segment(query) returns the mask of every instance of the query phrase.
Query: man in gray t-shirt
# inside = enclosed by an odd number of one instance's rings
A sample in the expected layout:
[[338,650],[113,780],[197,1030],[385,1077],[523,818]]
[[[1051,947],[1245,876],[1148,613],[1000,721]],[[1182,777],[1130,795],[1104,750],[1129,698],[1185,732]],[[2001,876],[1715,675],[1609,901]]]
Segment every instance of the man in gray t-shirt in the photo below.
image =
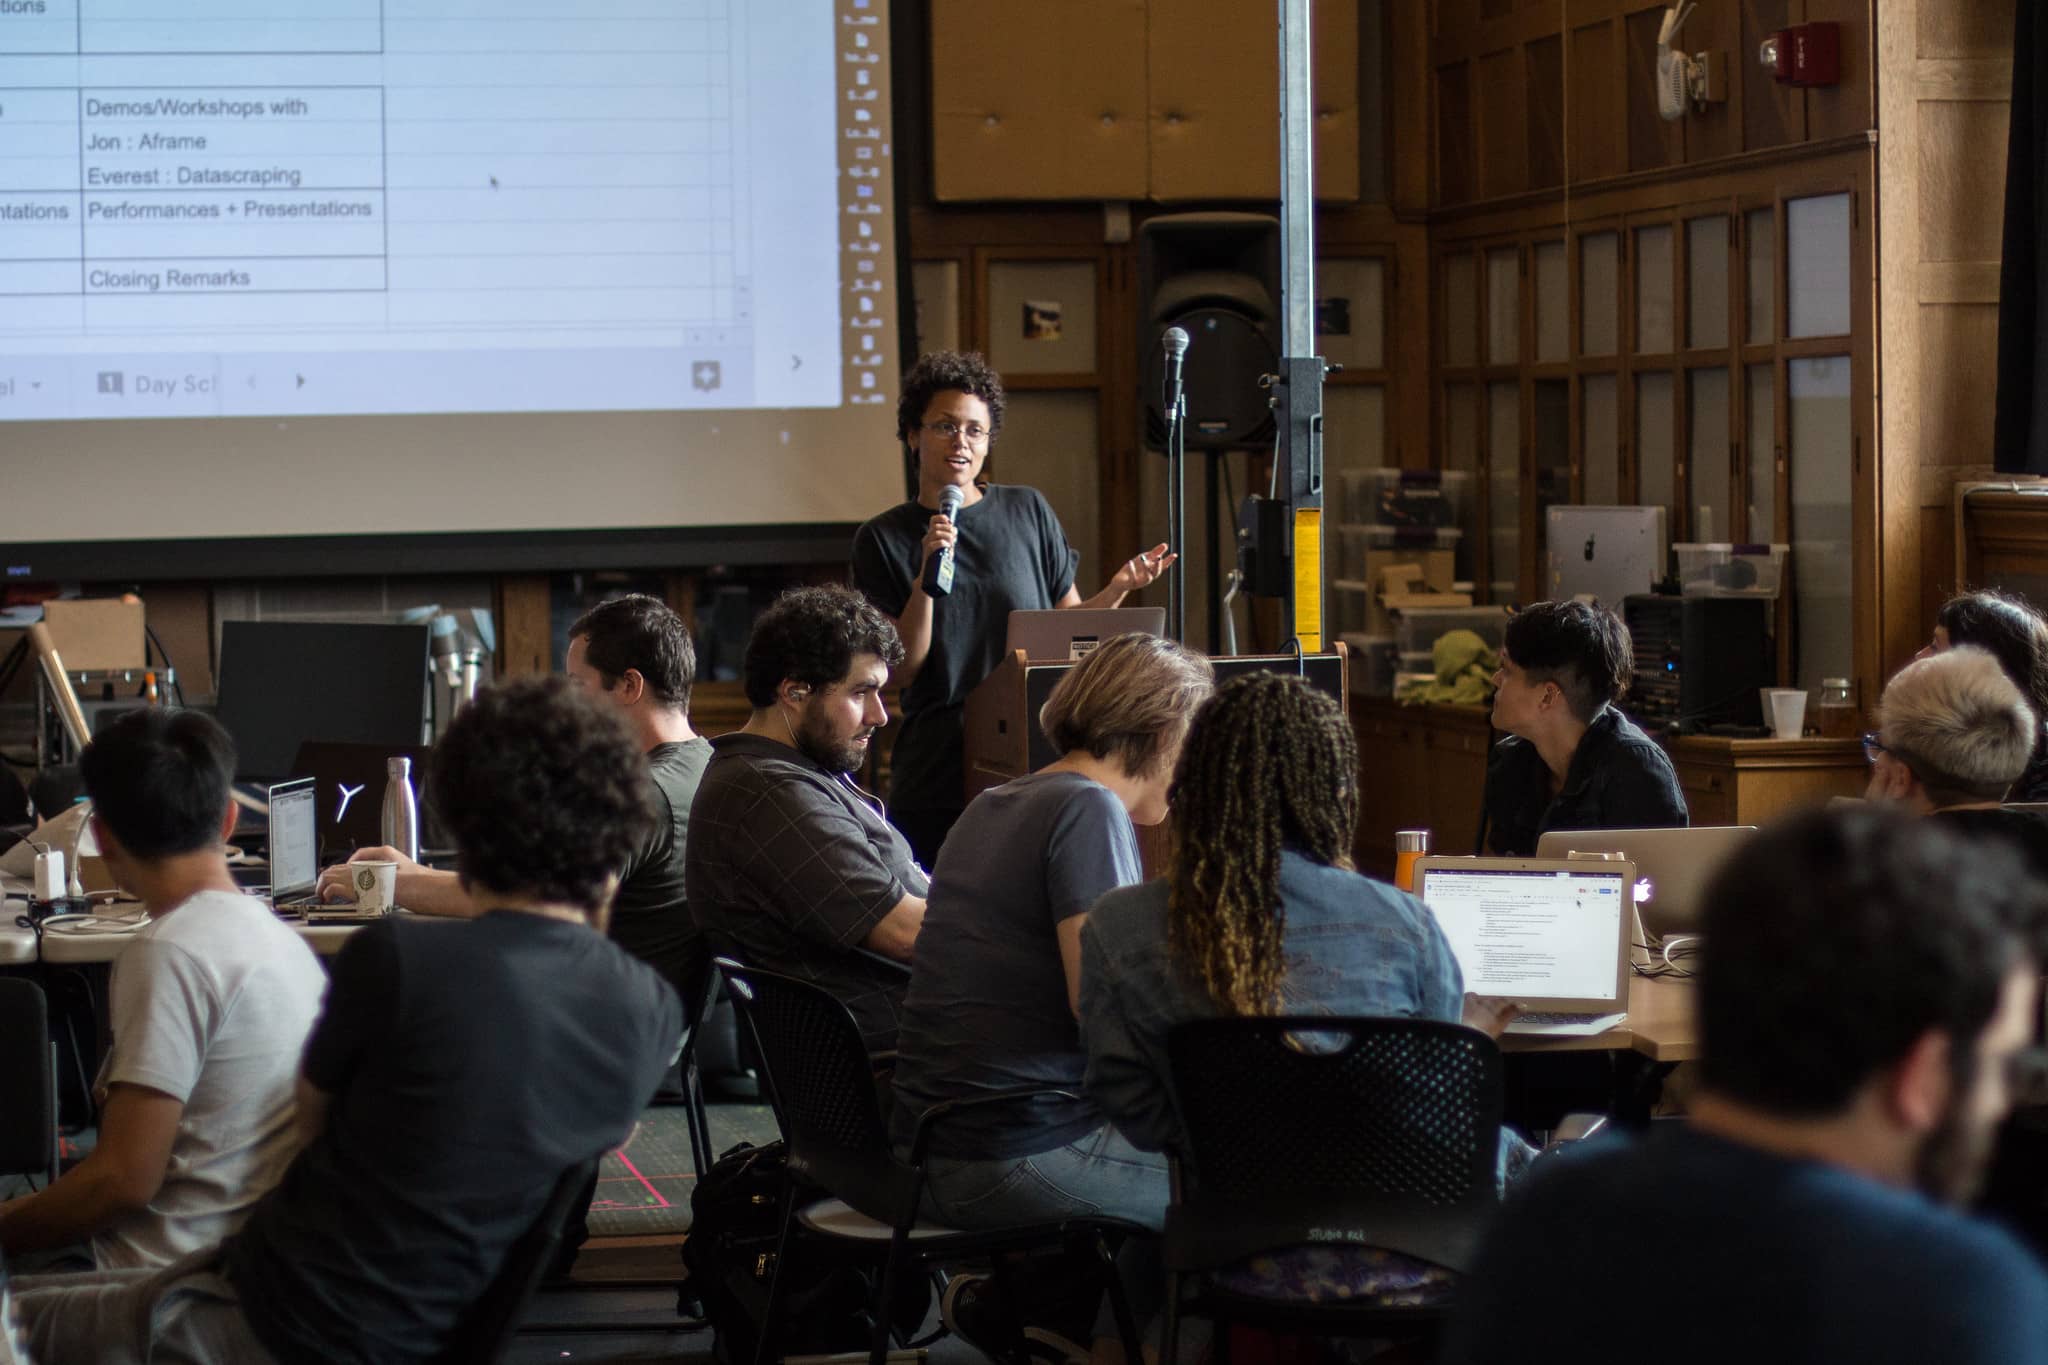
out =
[[0,1250],[23,1253],[90,1241],[100,1269],[156,1267],[223,1240],[277,1181],[296,1150],[294,1087],[303,1048],[321,1001],[326,978],[308,946],[262,903],[238,891],[221,850],[237,819],[228,789],[235,763],[232,743],[218,725],[200,713],[150,709],[132,714],[101,733],[81,756],[81,773],[94,805],[93,830],[117,883],[143,901],[151,919],[114,965],[110,1003],[113,1044],[102,1073],[98,1144],[86,1158],[45,1190],[0,1206]]

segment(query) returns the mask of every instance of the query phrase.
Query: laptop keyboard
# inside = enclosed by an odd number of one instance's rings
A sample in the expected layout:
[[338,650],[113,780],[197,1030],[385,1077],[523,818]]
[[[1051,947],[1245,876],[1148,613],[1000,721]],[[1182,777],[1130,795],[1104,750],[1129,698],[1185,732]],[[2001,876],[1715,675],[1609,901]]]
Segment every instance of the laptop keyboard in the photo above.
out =
[[1600,1020],[1612,1020],[1616,1024],[1625,1019],[1626,1015],[1610,1012],[1528,1012],[1518,1016],[1503,1028],[1504,1033],[1536,1034],[1561,1031],[1574,1028],[1584,1029]]

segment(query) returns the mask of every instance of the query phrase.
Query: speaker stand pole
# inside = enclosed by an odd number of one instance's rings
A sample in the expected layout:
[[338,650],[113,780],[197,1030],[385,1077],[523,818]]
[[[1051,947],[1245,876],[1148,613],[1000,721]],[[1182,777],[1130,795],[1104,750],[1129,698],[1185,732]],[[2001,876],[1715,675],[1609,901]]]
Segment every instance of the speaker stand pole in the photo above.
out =
[[1282,358],[1273,397],[1276,414],[1276,491],[1287,510],[1291,590],[1284,600],[1282,635],[1297,638],[1304,653],[1324,650],[1322,536],[1323,485],[1322,428],[1325,361],[1314,353],[1314,255],[1310,0],[1278,0],[1281,110]]

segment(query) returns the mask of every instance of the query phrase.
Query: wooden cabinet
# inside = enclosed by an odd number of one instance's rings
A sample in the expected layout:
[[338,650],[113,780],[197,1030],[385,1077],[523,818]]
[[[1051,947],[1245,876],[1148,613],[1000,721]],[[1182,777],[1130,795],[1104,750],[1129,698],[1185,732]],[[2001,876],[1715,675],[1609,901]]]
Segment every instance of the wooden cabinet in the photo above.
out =
[[[1475,851],[1487,752],[1492,736],[1487,708],[1440,705],[1401,706],[1389,700],[1352,697],[1349,706],[1360,747],[1360,816],[1354,852],[1361,870],[1385,876],[1393,868],[1395,830],[1426,827],[1432,831],[1434,852],[1463,855]],[[1823,804],[1832,796],[1861,796],[1868,771],[1859,741],[1810,738],[1791,741],[1692,736],[1668,744],[1694,825],[1761,824],[1787,811]]]
[[1671,742],[1670,750],[1694,825],[1761,824],[1784,812],[1824,804],[1834,796],[1862,796],[1868,781],[1868,765],[1858,740],[1810,738],[1786,741],[1693,736]]

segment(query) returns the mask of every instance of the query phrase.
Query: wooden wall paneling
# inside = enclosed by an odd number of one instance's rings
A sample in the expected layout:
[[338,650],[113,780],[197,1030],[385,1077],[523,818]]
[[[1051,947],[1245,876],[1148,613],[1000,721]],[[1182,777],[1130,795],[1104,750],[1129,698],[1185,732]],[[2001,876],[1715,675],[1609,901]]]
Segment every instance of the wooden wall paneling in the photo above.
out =
[[1562,35],[1554,35],[1532,42],[1523,49],[1526,62],[1526,103],[1524,116],[1528,186],[1534,189],[1547,189],[1562,185],[1564,177],[1565,95]]
[[1997,262],[2002,256],[2003,198],[2006,176],[2005,155],[2010,117],[2008,87],[2005,97],[1996,101],[1915,99],[1912,108],[1919,189],[1920,262]]
[[551,590],[550,579],[544,575],[509,575],[501,577],[496,584],[496,613],[499,625],[499,653],[494,665],[498,677],[526,673],[546,673],[552,670]]
[[1838,85],[1806,89],[1807,133],[1814,140],[1860,132],[1877,126],[1874,27],[1873,10],[1905,10],[1931,3],[1946,4],[1951,0],[1849,0],[1804,0],[1806,22],[1833,21],[1840,25],[1841,76]]
[[[1271,7],[1216,0],[1193,4],[1160,2],[1149,5],[1144,40],[1150,198],[1161,201],[1278,198],[1280,181],[1279,144],[1275,114],[1279,106],[1279,65],[1275,15]],[[1315,193],[1323,201],[1355,201],[1360,190],[1358,20],[1356,0],[1324,0],[1312,9]],[[1072,33],[1089,32],[1088,48],[1099,45],[1092,23],[1085,21],[1047,31],[1058,47],[1073,46]],[[1012,6],[1034,27],[1044,23],[1037,6]],[[1114,61],[1129,67],[1135,48],[1113,49]]]
[[1435,86],[1436,104],[1437,156],[1435,170],[1436,203],[1443,205],[1465,204],[1477,196],[1477,146],[1471,88],[1471,64],[1462,62],[1438,68]]
[[2009,59],[2014,35],[2015,4],[2032,0],[1944,0],[1940,3],[1919,3],[1916,19],[1916,50],[1920,61],[1949,57],[1974,57],[1987,53],[2004,52]]
[[1569,142],[1565,150],[1566,172],[1573,183],[1602,180],[1624,173],[1628,168],[1628,121],[1623,115],[1623,98],[1627,88],[1624,27],[1618,19],[1574,27],[1563,77]]
[[1107,555],[1127,557],[1141,547],[1139,462],[1141,458],[1136,418],[1141,378],[1136,299],[1136,248],[1132,243],[1110,245],[1103,258],[1100,277],[1101,301],[1098,310],[1101,385],[1099,406],[1101,467],[1098,519],[1099,543]]
[[1509,48],[1482,55],[1474,65],[1474,100],[1477,110],[1478,138],[1478,191],[1481,198],[1491,199],[1513,195],[1530,187],[1529,141],[1526,132],[1527,108],[1522,49]]
[[[1439,431],[1433,424],[1432,358],[1436,353],[1430,304],[1428,234],[1424,227],[1417,225],[1399,230],[1395,256],[1389,260],[1387,290],[1389,357],[1399,356],[1403,362],[1392,366],[1389,402],[1391,414],[1389,436],[1396,464],[1413,468],[1442,468]],[[1394,338],[1404,338],[1410,343],[1395,347]]]
[[[1024,7],[993,0],[946,0],[930,5],[930,55],[933,181],[938,200],[1061,199],[1143,199],[1149,178],[1145,65],[1134,58],[1147,49],[1147,0],[1050,0]],[[1086,43],[1071,40],[1078,31],[1090,35]]]
[[1397,214],[1425,213],[1431,202],[1432,168],[1436,159],[1435,121],[1431,118],[1433,75],[1430,59],[1430,34],[1427,7],[1409,0],[1391,0],[1385,7],[1389,32],[1387,72],[1391,162],[1390,203]]
[[1795,0],[1740,0],[1740,28],[1733,60],[1735,81],[1740,84],[1743,149],[1753,151],[1806,139],[1806,106],[1800,90],[1780,83],[1755,60],[1761,41],[1792,22]]
[[1655,93],[1656,41],[1663,13],[1662,6],[1629,15],[1626,21],[1627,77],[1623,96],[1628,137],[1628,171],[1652,170],[1684,162],[1684,121],[1668,122],[1660,117]]

